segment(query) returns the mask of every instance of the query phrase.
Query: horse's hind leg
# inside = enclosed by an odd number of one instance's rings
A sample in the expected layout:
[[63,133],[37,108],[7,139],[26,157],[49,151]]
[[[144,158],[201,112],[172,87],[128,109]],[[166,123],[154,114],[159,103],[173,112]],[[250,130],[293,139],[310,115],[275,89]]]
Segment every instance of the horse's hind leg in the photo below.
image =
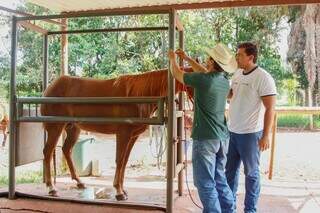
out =
[[53,196],[57,196],[57,191],[52,183],[51,174],[51,158],[52,160],[54,150],[58,142],[58,140],[64,128],[65,124],[47,124],[49,123],[45,124],[45,128],[47,131],[48,136],[47,137],[47,141],[43,150],[44,157],[45,177],[46,184],[49,189],[49,195]]
[[63,146],[62,149],[66,160],[71,174],[71,178],[77,182],[77,187],[80,188],[85,188],[84,182],[83,184],[76,173],[76,172],[71,155],[72,151],[73,148],[79,137],[81,131],[80,128],[72,124],[70,126],[69,124],[66,128],[67,137]]

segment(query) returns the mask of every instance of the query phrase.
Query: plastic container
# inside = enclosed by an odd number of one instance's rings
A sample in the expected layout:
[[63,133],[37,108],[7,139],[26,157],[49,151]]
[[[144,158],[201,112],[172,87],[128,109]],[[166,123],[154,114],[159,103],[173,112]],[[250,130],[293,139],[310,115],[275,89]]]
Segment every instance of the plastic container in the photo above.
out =
[[78,175],[81,176],[87,176],[91,175],[92,169],[92,159],[93,143],[95,142],[95,138],[91,137],[80,137],[78,141],[75,145],[72,154],[74,165]]

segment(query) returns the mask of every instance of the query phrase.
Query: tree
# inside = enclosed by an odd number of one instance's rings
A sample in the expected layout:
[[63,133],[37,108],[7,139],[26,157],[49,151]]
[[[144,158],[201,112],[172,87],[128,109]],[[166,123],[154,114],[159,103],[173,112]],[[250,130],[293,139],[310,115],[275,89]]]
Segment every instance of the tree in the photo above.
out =
[[212,47],[215,43],[220,42],[227,44],[235,50],[238,43],[248,41],[253,41],[258,45],[260,53],[258,59],[258,64],[267,70],[272,74],[276,81],[278,88],[281,88],[282,79],[292,76],[291,74],[283,65],[278,49],[275,44],[279,38],[282,29],[281,26],[281,22],[287,17],[288,11],[288,7],[284,6],[283,7],[247,8],[238,8],[218,10],[200,10],[184,12],[180,14],[182,20],[185,25],[185,31],[186,39],[185,44],[187,51],[190,54],[195,57],[200,56],[205,57],[206,55],[203,47]]
[[[283,66],[279,52],[275,44],[281,31],[280,23],[286,16],[289,11],[287,7],[267,7],[265,8],[250,8],[184,11],[179,14],[185,26],[185,47],[190,56],[207,56],[203,47],[210,47],[219,42],[225,43],[235,50],[237,43],[244,41],[255,41],[260,47],[259,64],[268,70],[275,78],[279,88],[283,79],[291,75]],[[167,67],[168,32],[120,32],[118,33],[100,33],[69,35],[69,72],[73,75],[80,75],[98,78],[111,78],[120,74],[140,72]],[[19,37],[20,59],[18,66],[18,87],[21,94],[40,95],[41,90],[42,50],[42,37],[30,31],[22,30]],[[69,19],[68,29],[88,29],[142,26],[168,26],[168,17],[164,15],[143,15],[141,16],[128,16],[85,18],[79,18]],[[60,35],[50,38],[49,65],[49,72],[52,79],[60,73]],[[30,13],[42,15],[51,12],[41,8],[27,3],[22,9]],[[36,23],[49,30],[60,30],[55,26],[38,21]]]
[[315,105],[319,105],[320,101],[319,95],[320,73],[320,49],[320,5],[313,5],[291,7],[291,17],[290,21],[292,22],[291,32],[289,38],[289,46],[288,59],[292,66],[293,71],[299,76],[299,81],[301,86],[305,91],[305,103],[310,106]]

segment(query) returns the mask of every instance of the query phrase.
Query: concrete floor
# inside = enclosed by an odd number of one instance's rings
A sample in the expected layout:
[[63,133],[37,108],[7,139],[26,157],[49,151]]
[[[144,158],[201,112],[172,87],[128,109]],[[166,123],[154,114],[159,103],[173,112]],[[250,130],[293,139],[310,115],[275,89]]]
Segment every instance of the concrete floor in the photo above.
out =
[[[315,133],[279,133],[277,137],[276,156],[274,168],[274,179],[271,181],[266,179],[268,167],[269,152],[263,153],[261,162],[262,188],[258,208],[258,213],[320,213],[320,169],[319,165],[320,133]],[[153,171],[157,169],[134,167],[129,165],[126,172],[125,186],[129,193],[129,200],[124,203],[149,203],[156,204],[161,206],[165,206],[165,192],[166,184],[163,175],[165,171]],[[160,211],[147,211],[102,205],[74,204],[76,203],[38,200],[20,198],[16,200],[9,200],[5,198],[0,198],[0,212],[68,212],[122,212],[126,213],[135,212],[162,212]],[[103,165],[109,166],[103,173],[104,177],[82,177],[81,179],[87,184],[88,188],[85,192],[75,189],[69,177],[63,178],[58,178],[58,184],[60,196],[72,198],[88,198],[92,197],[94,187],[98,188],[105,187],[110,191],[110,198],[106,199],[110,202],[114,202],[112,191],[112,186],[114,171],[114,165],[110,164],[114,161],[114,144],[110,143],[112,147],[101,147],[97,150],[105,153],[102,154],[110,157],[103,159]],[[184,196],[175,198],[175,207],[174,212],[181,213],[199,213],[202,211],[193,204],[186,191]],[[150,156],[148,144],[148,141],[142,141],[142,143],[138,143],[133,151],[131,159],[132,165],[137,165],[136,161],[139,163],[142,157]],[[26,192],[38,195],[46,195],[46,191],[43,185],[17,185],[17,190],[26,193]],[[243,211],[244,187],[244,177],[241,173],[237,208],[239,213]],[[192,170],[188,169],[188,178],[192,193],[197,203],[200,203],[193,185]],[[1,166],[7,159],[7,151],[3,150],[0,157]],[[6,187],[0,189],[0,194],[7,191]],[[30,166],[23,168],[18,168],[19,171],[23,169],[30,170]],[[7,170],[7,166],[3,166],[3,170]],[[39,169],[39,164],[34,168]],[[146,162],[150,161],[146,158]],[[6,175],[8,171],[4,171]]]
[[[320,182],[288,181],[275,180],[271,181],[263,179],[261,195],[258,208],[258,213],[320,213]],[[127,207],[118,208],[114,206],[101,205],[78,204],[70,202],[47,201],[22,198],[15,200],[9,200],[5,198],[0,198],[0,212],[57,212],[61,212],[65,213],[70,212],[121,212],[126,213],[137,212],[164,212],[160,210],[153,210],[131,209]],[[129,200],[122,203],[131,204],[131,203],[146,204],[151,204],[155,206],[165,206],[165,190],[161,189],[163,183],[152,183],[153,188],[146,184],[128,180],[127,183],[127,188],[129,195]],[[106,194],[111,196],[101,201],[116,202],[113,197],[111,185],[105,184],[101,184],[94,178],[82,178],[87,185],[87,190],[81,190],[75,189],[73,184],[65,178],[60,178],[57,185],[59,192],[59,196],[72,199],[77,198],[93,199],[93,194],[94,188],[105,188]],[[202,211],[193,204],[186,190],[182,197],[175,197],[175,203],[174,212],[181,213],[199,213]],[[16,186],[19,192],[30,193],[36,195],[46,195],[46,191],[44,185],[25,184]],[[238,198],[237,212],[243,212],[243,206],[244,192],[244,185],[241,181],[239,189],[240,192]],[[195,189],[191,186],[192,195],[196,202],[200,203]],[[92,185],[93,182],[100,185]]]

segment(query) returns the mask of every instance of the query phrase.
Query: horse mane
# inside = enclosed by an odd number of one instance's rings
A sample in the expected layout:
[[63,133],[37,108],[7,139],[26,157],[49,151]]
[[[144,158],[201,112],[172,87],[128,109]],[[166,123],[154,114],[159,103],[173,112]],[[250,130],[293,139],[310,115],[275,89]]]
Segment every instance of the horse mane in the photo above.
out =
[[125,85],[126,90],[125,92],[125,96],[165,96],[167,92],[167,75],[168,70],[166,69],[160,69],[162,70],[157,70],[145,72],[140,74],[126,75],[121,76],[115,79],[113,80],[115,80],[113,84],[115,87],[119,87],[121,85]]

